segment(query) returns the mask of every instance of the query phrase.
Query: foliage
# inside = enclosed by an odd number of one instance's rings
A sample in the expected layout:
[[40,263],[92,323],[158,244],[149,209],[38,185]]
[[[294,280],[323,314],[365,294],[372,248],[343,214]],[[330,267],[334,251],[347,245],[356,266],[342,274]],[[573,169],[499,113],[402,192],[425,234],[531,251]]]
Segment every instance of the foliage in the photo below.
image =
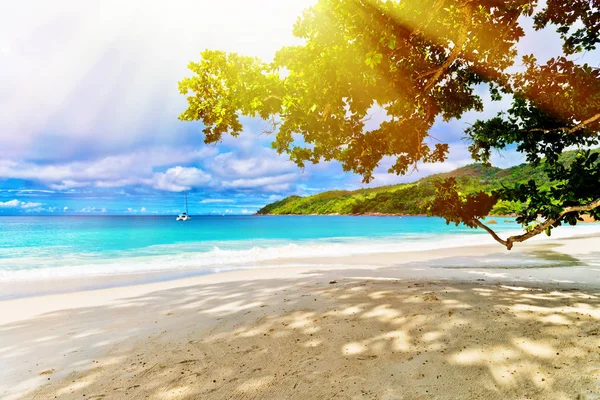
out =
[[[294,34],[304,43],[280,49],[271,64],[249,57],[217,51],[205,51],[200,62],[189,64],[194,76],[181,80],[179,90],[187,96],[189,108],[180,115],[181,120],[203,122],[206,143],[218,142],[226,132],[235,136],[242,130],[240,116],[258,117],[270,121],[275,138],[272,146],[303,168],[307,162],[338,160],[345,170],[360,174],[367,183],[384,157],[395,160],[388,172],[405,175],[417,162],[436,162],[446,160],[449,147],[443,142],[434,143],[429,132],[435,121],[458,119],[467,111],[483,110],[483,102],[476,89],[487,88],[495,101],[509,95],[513,104],[508,111],[486,121],[478,121],[465,132],[473,159],[488,165],[492,150],[514,146],[525,155],[534,169],[540,167],[554,184],[545,186],[533,177],[512,187],[502,187],[492,194],[484,192],[465,195],[459,193],[462,177],[437,184],[438,196],[429,210],[453,222],[481,228],[480,216],[499,204],[524,204],[518,208],[519,220],[529,229],[526,235],[499,241],[511,248],[513,241],[522,241],[539,231],[533,224],[541,216],[548,224],[549,231],[563,221],[574,224],[582,213],[597,213],[594,206],[600,199],[597,189],[599,165],[592,153],[580,151],[574,162],[561,166],[559,155],[570,146],[581,149],[599,144],[600,118],[600,69],[578,64],[567,57],[595,49],[600,37],[600,2],[596,0],[546,0],[543,5],[537,0],[321,0],[305,11],[294,27]],[[520,23],[526,18],[532,18],[536,30],[554,26],[564,42],[562,53],[542,65],[530,54],[523,58],[524,68],[513,68],[517,56],[516,45],[526,35]],[[374,128],[366,124],[373,109],[382,109],[389,119]],[[347,198],[344,207],[335,202],[338,211],[361,206],[370,197],[358,198],[344,193]],[[319,198],[319,209],[333,209],[332,199]]]

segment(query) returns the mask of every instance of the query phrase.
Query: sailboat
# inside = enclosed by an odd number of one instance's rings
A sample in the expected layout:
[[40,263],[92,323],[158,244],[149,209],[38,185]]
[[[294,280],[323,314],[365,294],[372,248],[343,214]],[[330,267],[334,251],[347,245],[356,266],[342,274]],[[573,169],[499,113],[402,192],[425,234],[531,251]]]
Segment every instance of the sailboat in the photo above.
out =
[[177,218],[176,220],[179,221],[187,221],[191,219],[191,218],[188,213],[188,212],[187,191],[184,191],[185,207],[185,212],[181,213]]

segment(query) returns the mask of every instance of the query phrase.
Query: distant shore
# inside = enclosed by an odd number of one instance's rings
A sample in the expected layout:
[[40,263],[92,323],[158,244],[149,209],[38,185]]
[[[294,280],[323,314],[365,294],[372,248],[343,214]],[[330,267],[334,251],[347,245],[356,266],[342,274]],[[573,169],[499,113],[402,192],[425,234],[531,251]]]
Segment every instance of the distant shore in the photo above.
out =
[[[430,217],[426,214],[414,214],[392,213],[373,213],[351,214],[341,214],[337,213],[331,214],[261,214],[257,213],[252,216],[317,216],[343,216],[364,217],[364,216],[371,217],[408,217],[412,216],[423,217]],[[486,219],[493,218],[516,218],[517,214],[512,214],[500,215],[494,214],[486,217]],[[580,217],[582,219],[581,223],[594,223],[599,222],[592,217],[588,215],[584,215]]]
[[[261,214],[257,213],[252,215],[257,216],[348,216],[361,217],[365,216],[388,217],[430,217],[426,214],[417,214],[395,213],[381,213],[371,212],[369,213],[362,213],[342,214],[338,213],[326,214]],[[494,217],[499,218],[503,217],[506,218],[513,218],[515,217],[514,213],[509,215],[491,215],[487,217],[490,218]]]
[[525,398],[564,399],[597,393],[600,375],[597,363],[597,328],[600,318],[598,235],[530,243],[509,252],[497,246],[477,246],[402,253],[370,254],[359,256],[265,261],[259,268],[135,286],[30,298],[0,302],[0,355],[8,368],[0,369],[0,398],[120,399],[139,398],[161,399],[292,398],[313,399],[338,398]]

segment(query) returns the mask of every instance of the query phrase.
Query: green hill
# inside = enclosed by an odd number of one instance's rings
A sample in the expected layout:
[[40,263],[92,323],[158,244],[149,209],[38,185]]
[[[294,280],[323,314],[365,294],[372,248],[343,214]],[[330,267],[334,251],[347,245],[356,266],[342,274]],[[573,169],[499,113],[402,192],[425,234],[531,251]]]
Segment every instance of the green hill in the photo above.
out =
[[[426,205],[433,197],[435,193],[435,182],[450,177],[455,177],[459,185],[460,191],[464,193],[470,193],[482,191],[490,192],[504,185],[510,187],[517,183],[524,183],[532,179],[539,183],[544,182],[546,187],[550,183],[542,167],[535,167],[525,164],[506,169],[485,166],[480,164],[472,164],[447,173],[433,175],[422,179],[414,183],[378,187],[353,191],[330,191],[307,197],[291,196],[266,206],[256,213],[260,215],[299,215],[356,214],[360,215],[369,214],[405,214],[409,215],[426,214]],[[492,211],[492,215],[507,215],[515,212],[520,208],[519,204],[499,202]],[[566,152],[562,156],[564,162],[569,163],[575,156],[575,152]]]

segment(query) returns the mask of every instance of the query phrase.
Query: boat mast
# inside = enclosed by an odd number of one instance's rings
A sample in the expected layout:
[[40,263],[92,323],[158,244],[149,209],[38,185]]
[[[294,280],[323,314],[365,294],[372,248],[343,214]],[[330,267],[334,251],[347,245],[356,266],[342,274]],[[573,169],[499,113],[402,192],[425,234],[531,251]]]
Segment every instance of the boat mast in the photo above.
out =
[[188,208],[187,195],[187,191],[184,191],[185,205],[185,212],[187,216],[188,213]]

